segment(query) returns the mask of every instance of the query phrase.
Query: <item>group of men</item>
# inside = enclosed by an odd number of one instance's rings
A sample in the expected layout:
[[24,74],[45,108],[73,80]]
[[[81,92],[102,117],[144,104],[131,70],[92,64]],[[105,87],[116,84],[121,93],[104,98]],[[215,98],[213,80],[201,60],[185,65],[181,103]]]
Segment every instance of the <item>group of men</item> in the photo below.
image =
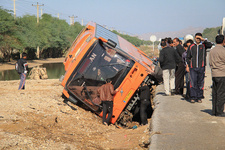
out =
[[[213,44],[202,37],[202,33],[196,33],[194,38],[195,42],[191,39],[185,42],[182,47],[181,42],[177,37],[173,39],[169,38],[162,39],[160,44],[162,48],[160,55],[158,60],[163,71],[163,79],[165,92],[165,96],[177,94],[184,96],[188,100],[192,103],[199,102],[197,103],[202,103],[202,99],[204,99],[204,84],[205,72],[207,49],[211,48]],[[209,58],[209,62],[212,72],[212,79],[213,83],[212,90],[212,115],[219,116],[225,116],[224,112],[223,114],[225,99],[225,47],[225,41],[223,35],[217,35],[215,39],[217,45],[210,51]],[[186,95],[183,94],[184,84],[184,76],[186,79],[186,85],[187,89],[186,91]]]

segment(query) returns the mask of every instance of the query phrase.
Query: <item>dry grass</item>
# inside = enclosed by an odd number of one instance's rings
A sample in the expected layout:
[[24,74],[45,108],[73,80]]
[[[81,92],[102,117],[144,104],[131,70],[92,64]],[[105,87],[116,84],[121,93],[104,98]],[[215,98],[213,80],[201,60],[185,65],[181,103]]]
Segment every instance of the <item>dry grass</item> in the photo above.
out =
[[141,49],[140,50],[147,54],[150,58],[154,57],[158,57],[159,56],[158,49],[157,45],[154,46],[154,52],[153,50],[153,46],[145,46],[143,45],[137,48]]

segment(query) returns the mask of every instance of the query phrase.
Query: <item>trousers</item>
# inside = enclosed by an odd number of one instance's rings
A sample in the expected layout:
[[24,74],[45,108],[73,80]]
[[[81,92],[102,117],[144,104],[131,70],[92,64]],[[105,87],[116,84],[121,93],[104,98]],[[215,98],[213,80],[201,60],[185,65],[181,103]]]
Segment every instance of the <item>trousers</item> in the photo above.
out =
[[18,90],[25,89],[25,83],[26,77],[26,73],[21,73],[20,76],[20,82]]
[[222,114],[224,110],[225,96],[225,77],[213,77],[212,79],[213,83],[212,90],[212,115],[213,115],[217,116]]
[[189,72],[185,72],[186,86],[186,98],[188,98],[189,100],[190,96],[190,73]]
[[141,124],[145,125],[148,124],[147,118],[149,117],[146,115],[148,115],[147,112],[148,114],[147,109],[149,107],[151,107],[151,103],[150,100],[144,99],[142,100],[141,101],[140,108],[140,112]]
[[[113,101],[102,101],[103,105],[103,124],[105,121],[108,125],[110,121],[112,116],[113,110]],[[106,119],[106,117],[107,113],[108,115]]]
[[170,89],[173,90],[175,89],[175,69],[167,69],[163,70],[163,79],[165,92],[166,94],[170,94]]
[[183,63],[184,62],[180,62],[177,67],[175,73],[175,90],[176,94],[181,94],[181,95],[183,94],[184,84],[185,67]]
[[190,68],[190,96],[192,100],[199,100],[203,98],[204,98],[203,92],[204,86],[205,69],[205,67],[202,67],[200,68]]

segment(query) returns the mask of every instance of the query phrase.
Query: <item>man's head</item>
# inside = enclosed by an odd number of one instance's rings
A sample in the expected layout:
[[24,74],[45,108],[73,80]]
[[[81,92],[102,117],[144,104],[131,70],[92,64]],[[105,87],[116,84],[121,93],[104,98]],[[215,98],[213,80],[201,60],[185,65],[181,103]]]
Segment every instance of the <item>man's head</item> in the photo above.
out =
[[111,83],[112,82],[110,78],[107,78],[106,81],[106,83]]
[[216,43],[216,44],[220,44],[223,45],[224,43],[224,35],[217,35],[215,39]]
[[169,37],[167,41],[167,43],[171,46],[169,47],[173,47],[173,40]]
[[197,44],[200,44],[202,40],[203,40],[202,35],[201,33],[196,33],[195,36],[195,40]]
[[179,44],[182,45],[182,42],[179,38]]
[[184,49],[187,50],[188,48],[187,42],[186,41],[183,45]]
[[186,42],[188,47],[194,43],[192,39],[188,39],[190,40],[186,40],[188,41]]
[[180,41],[178,38],[174,38],[173,40],[173,44],[175,47],[180,44],[179,40]]
[[160,44],[162,48],[165,48],[167,46],[166,39],[162,39]]
[[24,51],[22,54],[22,58],[25,59],[27,59],[27,55]]

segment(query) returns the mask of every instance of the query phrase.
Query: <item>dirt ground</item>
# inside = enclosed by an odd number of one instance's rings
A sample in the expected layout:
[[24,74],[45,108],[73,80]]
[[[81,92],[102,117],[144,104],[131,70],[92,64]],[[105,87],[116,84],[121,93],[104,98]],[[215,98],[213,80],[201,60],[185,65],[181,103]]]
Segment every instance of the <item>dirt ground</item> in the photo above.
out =
[[117,128],[113,125],[105,126],[101,123],[101,118],[94,114],[68,102],[67,104],[62,101],[64,100],[61,96],[63,88],[58,79],[46,80],[26,80],[26,89],[22,91],[18,91],[19,80],[9,81],[0,81],[0,149],[4,150],[7,149],[25,149],[29,150],[42,149],[44,150],[55,149],[61,150],[86,149],[148,149],[143,146],[148,142],[150,136],[149,128],[149,124],[144,126],[138,126],[137,129],[121,129]]

